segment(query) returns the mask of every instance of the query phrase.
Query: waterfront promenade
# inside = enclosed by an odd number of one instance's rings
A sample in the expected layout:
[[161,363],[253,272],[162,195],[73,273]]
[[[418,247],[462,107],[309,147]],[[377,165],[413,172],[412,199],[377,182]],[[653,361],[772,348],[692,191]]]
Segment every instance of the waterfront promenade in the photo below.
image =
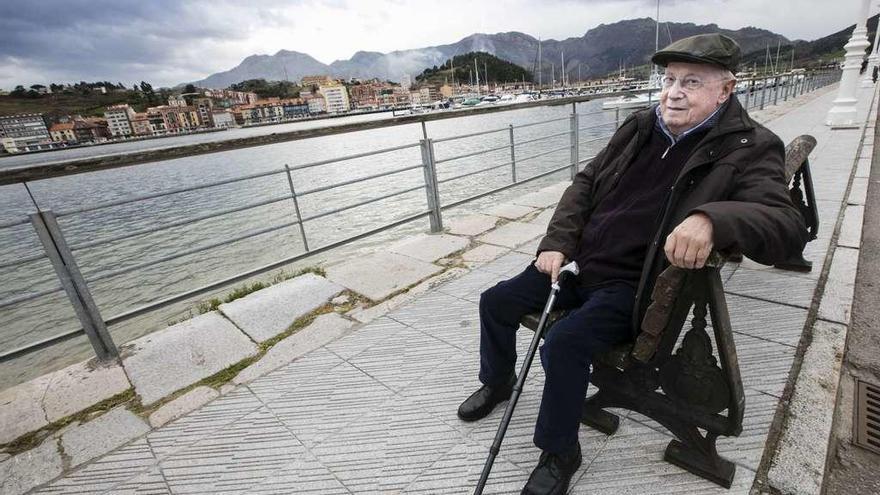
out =
[[[156,428],[123,406],[92,420],[62,429],[31,451],[0,461],[0,492],[68,493],[149,494],[208,493],[288,494],[471,493],[504,409],[477,423],[463,423],[454,415],[458,405],[478,384],[478,302],[480,291],[518,272],[530,261],[564,183],[521,196],[494,209],[448,223],[448,235],[419,237],[396,245],[384,253],[326,268],[326,278],[347,292],[336,304],[344,313],[326,313],[291,337],[297,358],[287,364],[281,351],[250,366],[216,391],[205,385],[188,393],[207,404]],[[747,400],[742,436],[719,440],[720,454],[738,464],[732,489],[726,490],[662,461],[663,449],[672,437],[661,427],[639,414],[622,412],[620,431],[609,437],[583,426],[579,435],[585,459],[573,482],[571,493],[747,493],[769,487],[789,493],[818,493],[839,372],[839,361],[849,319],[876,117],[867,115],[875,90],[860,93],[861,128],[831,131],[823,123],[836,91],[824,91],[757,113],[786,142],[801,134],[812,134],[819,143],[810,158],[820,213],[819,238],[809,244],[804,256],[813,262],[812,273],[782,272],[747,261],[725,265],[724,282]],[[531,441],[544,376],[536,359],[485,493],[518,493],[540,454]],[[409,291],[372,308],[345,307],[360,294],[376,299],[397,290],[381,283],[417,261],[428,279]],[[261,320],[246,317],[247,308],[265,308],[267,293],[247,296],[251,303],[211,316],[261,342]],[[523,329],[519,343],[523,355],[531,335]],[[137,394],[156,393],[138,383],[131,374]],[[396,258],[401,265],[381,265]]]

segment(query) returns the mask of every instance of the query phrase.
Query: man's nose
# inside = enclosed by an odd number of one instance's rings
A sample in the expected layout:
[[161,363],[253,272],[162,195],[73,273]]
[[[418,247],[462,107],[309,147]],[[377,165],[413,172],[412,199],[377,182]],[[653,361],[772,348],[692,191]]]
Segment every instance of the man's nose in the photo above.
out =
[[673,85],[666,89],[667,97],[676,100],[682,99],[686,96],[684,92],[681,88],[677,81]]

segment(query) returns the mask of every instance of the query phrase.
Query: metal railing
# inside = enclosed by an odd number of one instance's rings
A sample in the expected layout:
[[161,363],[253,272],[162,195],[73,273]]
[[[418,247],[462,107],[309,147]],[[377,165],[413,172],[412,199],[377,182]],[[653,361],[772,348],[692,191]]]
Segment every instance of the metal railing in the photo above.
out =
[[[0,184],[22,184],[37,211],[0,225],[0,232],[31,224],[43,253],[23,255],[17,259],[0,261],[0,269],[15,269],[44,260],[51,264],[58,282],[50,287],[17,294],[0,301],[0,310],[63,292],[72,306],[81,327],[1,352],[1,363],[85,334],[99,359],[111,359],[119,355],[107,327],[278,268],[302,259],[426,217],[433,233],[443,231],[443,211],[567,170],[572,179],[581,165],[594,157],[581,157],[583,146],[606,141],[620,124],[620,110],[613,112],[613,120],[602,120],[609,112],[578,113],[576,103],[610,96],[602,94],[510,106],[493,112],[548,105],[571,104],[571,113],[566,116],[436,139],[428,137],[425,121],[469,115],[461,112],[444,118],[428,115],[420,119],[423,138],[416,142],[332,158],[240,176],[57,211],[40,208],[29,186],[32,182],[70,173],[70,167],[82,169],[82,160],[67,166],[54,164],[47,168],[0,170]],[[109,317],[103,316],[90,291],[90,284],[139,271],[151,266],[214,250],[219,248],[288,228],[297,228],[303,251],[176,294],[160,298]],[[70,244],[58,222],[59,218],[76,217],[102,210],[234,185],[260,179],[276,179],[284,182],[284,194],[115,234]],[[295,213],[291,219],[197,246],[187,246],[153,259],[118,268],[103,267],[83,275],[75,253],[82,251],[256,209],[282,202],[290,202]],[[426,207],[410,212],[397,219],[335,241],[317,245],[309,240],[305,225],[310,222],[415,192],[424,189]],[[291,172],[417,149],[421,158],[420,162],[309,189],[297,189]],[[751,80],[743,104],[750,108],[783,101],[836,81],[840,73],[813,73],[804,75],[791,74]],[[421,182],[318,212],[305,212],[300,201],[305,197],[383,178],[396,177],[417,170],[422,170]],[[440,185],[509,168],[509,181],[463,198],[441,202]],[[437,159],[437,145],[487,136],[499,137],[505,142]],[[450,167],[461,161],[505,151],[504,160],[470,170],[438,175],[438,166]],[[523,164],[568,150],[568,156],[552,166],[523,177]],[[565,122],[569,123],[563,131],[531,129]],[[124,156],[112,166],[125,166],[140,162]],[[540,133],[536,136],[518,136],[525,129]],[[170,157],[178,157],[174,149],[158,151]],[[105,161],[94,169],[107,169],[106,158],[97,158]],[[585,130],[592,132],[588,139],[580,139]],[[589,118],[589,125],[581,126],[581,118]],[[310,135],[321,135],[321,130],[309,130]],[[399,125],[400,118],[383,126]],[[339,133],[331,128],[322,135]],[[367,128],[383,127],[370,122]],[[760,86],[760,104],[756,94]]]

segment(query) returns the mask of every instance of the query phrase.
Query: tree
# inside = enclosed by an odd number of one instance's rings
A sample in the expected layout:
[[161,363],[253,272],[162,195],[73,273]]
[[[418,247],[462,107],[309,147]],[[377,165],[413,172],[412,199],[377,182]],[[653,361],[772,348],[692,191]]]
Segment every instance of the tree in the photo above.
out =
[[25,88],[21,85],[18,85],[10,92],[10,96],[18,98],[21,98],[26,96],[26,92]]
[[195,93],[198,91],[196,87],[192,84],[187,84],[184,89],[183,93]]

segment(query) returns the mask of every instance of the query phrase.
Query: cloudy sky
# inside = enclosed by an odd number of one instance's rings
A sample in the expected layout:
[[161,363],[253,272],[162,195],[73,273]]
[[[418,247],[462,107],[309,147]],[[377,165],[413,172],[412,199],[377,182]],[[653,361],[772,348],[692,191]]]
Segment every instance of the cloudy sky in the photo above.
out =
[[[655,0],[434,0],[263,0],[255,2],[221,0],[1,0],[0,5],[0,88],[9,90],[17,84],[103,80],[120,81],[129,86],[144,79],[156,86],[169,86],[206,77],[212,73],[232,68],[250,54],[273,54],[283,48],[307,53],[325,63],[348,58],[358,50],[382,52],[451,43],[476,32],[520,31],[547,39],[578,37],[598,24],[639,17],[655,17]],[[735,29],[749,25],[772,30],[789,38],[811,40],[836,31],[854,23],[861,0],[661,0],[661,20],[702,24],[715,23],[725,28]]]

